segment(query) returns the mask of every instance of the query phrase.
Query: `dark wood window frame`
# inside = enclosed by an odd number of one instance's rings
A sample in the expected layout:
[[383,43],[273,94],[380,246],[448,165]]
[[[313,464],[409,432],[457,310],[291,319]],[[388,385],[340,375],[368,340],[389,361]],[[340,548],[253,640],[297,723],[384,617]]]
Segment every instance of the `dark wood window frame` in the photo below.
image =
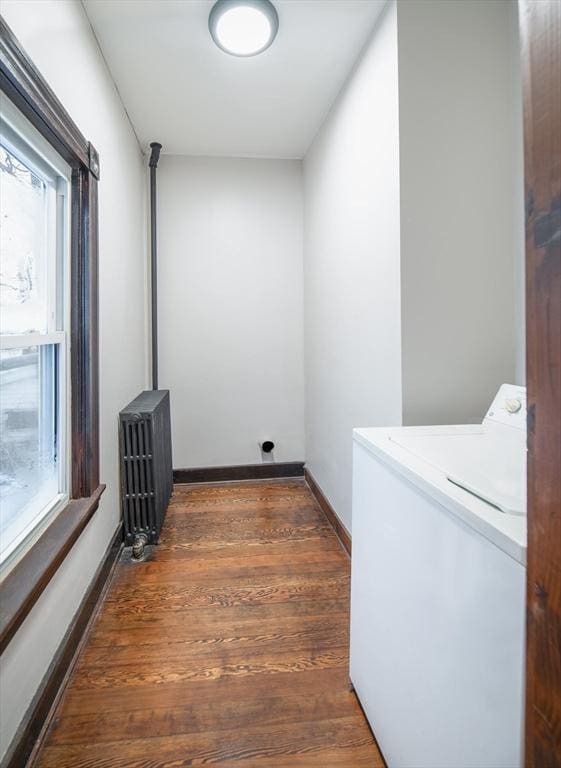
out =
[[5,22],[0,17],[0,89],[16,106],[71,167],[71,274],[70,281],[71,301],[70,355],[71,377],[71,460],[70,501],[7,576],[1,587],[2,597],[0,609],[0,654],[4,650],[97,509],[104,486],[99,483],[98,293],[98,185],[100,170],[98,153],[82,134]]

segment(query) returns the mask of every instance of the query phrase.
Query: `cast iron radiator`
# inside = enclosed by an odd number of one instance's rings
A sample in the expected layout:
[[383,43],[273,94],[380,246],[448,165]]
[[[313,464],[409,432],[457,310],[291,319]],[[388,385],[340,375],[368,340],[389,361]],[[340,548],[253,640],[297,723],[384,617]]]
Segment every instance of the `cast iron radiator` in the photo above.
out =
[[143,392],[120,412],[121,498],[125,546],[131,545],[140,534],[145,534],[148,545],[157,543],[167,506],[172,493],[173,480],[170,419],[170,399],[168,390],[152,390]]

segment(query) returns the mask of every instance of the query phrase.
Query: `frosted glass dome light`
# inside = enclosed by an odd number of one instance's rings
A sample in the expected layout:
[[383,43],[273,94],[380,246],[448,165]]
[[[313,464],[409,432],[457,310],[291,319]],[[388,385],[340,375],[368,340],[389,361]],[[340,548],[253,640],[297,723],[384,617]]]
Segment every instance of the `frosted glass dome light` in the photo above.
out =
[[269,0],[218,0],[212,8],[209,18],[209,27],[210,33],[216,45],[224,51],[232,55],[244,57],[256,55],[267,49],[275,38],[279,27],[278,16],[275,8]]

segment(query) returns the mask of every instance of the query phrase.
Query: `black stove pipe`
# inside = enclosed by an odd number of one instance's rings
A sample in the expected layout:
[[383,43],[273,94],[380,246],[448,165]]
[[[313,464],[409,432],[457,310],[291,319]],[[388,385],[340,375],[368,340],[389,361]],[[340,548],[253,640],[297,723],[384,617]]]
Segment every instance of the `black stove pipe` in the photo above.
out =
[[150,143],[151,153],[149,161],[150,177],[150,221],[151,243],[151,335],[152,357],[152,390],[158,390],[158,318],[157,295],[157,204],[156,171],[162,145],[157,142]]

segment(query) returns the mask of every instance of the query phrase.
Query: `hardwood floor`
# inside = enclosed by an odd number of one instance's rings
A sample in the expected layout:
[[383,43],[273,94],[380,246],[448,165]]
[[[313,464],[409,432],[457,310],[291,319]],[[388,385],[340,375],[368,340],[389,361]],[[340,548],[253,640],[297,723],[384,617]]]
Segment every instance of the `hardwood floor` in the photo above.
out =
[[253,768],[315,766],[339,768],[379,767],[384,765],[348,680],[349,560],[302,479],[175,487],[161,539],[152,560],[137,565],[120,561],[103,605],[64,692],[35,765],[44,768],[174,768],[207,764]]

